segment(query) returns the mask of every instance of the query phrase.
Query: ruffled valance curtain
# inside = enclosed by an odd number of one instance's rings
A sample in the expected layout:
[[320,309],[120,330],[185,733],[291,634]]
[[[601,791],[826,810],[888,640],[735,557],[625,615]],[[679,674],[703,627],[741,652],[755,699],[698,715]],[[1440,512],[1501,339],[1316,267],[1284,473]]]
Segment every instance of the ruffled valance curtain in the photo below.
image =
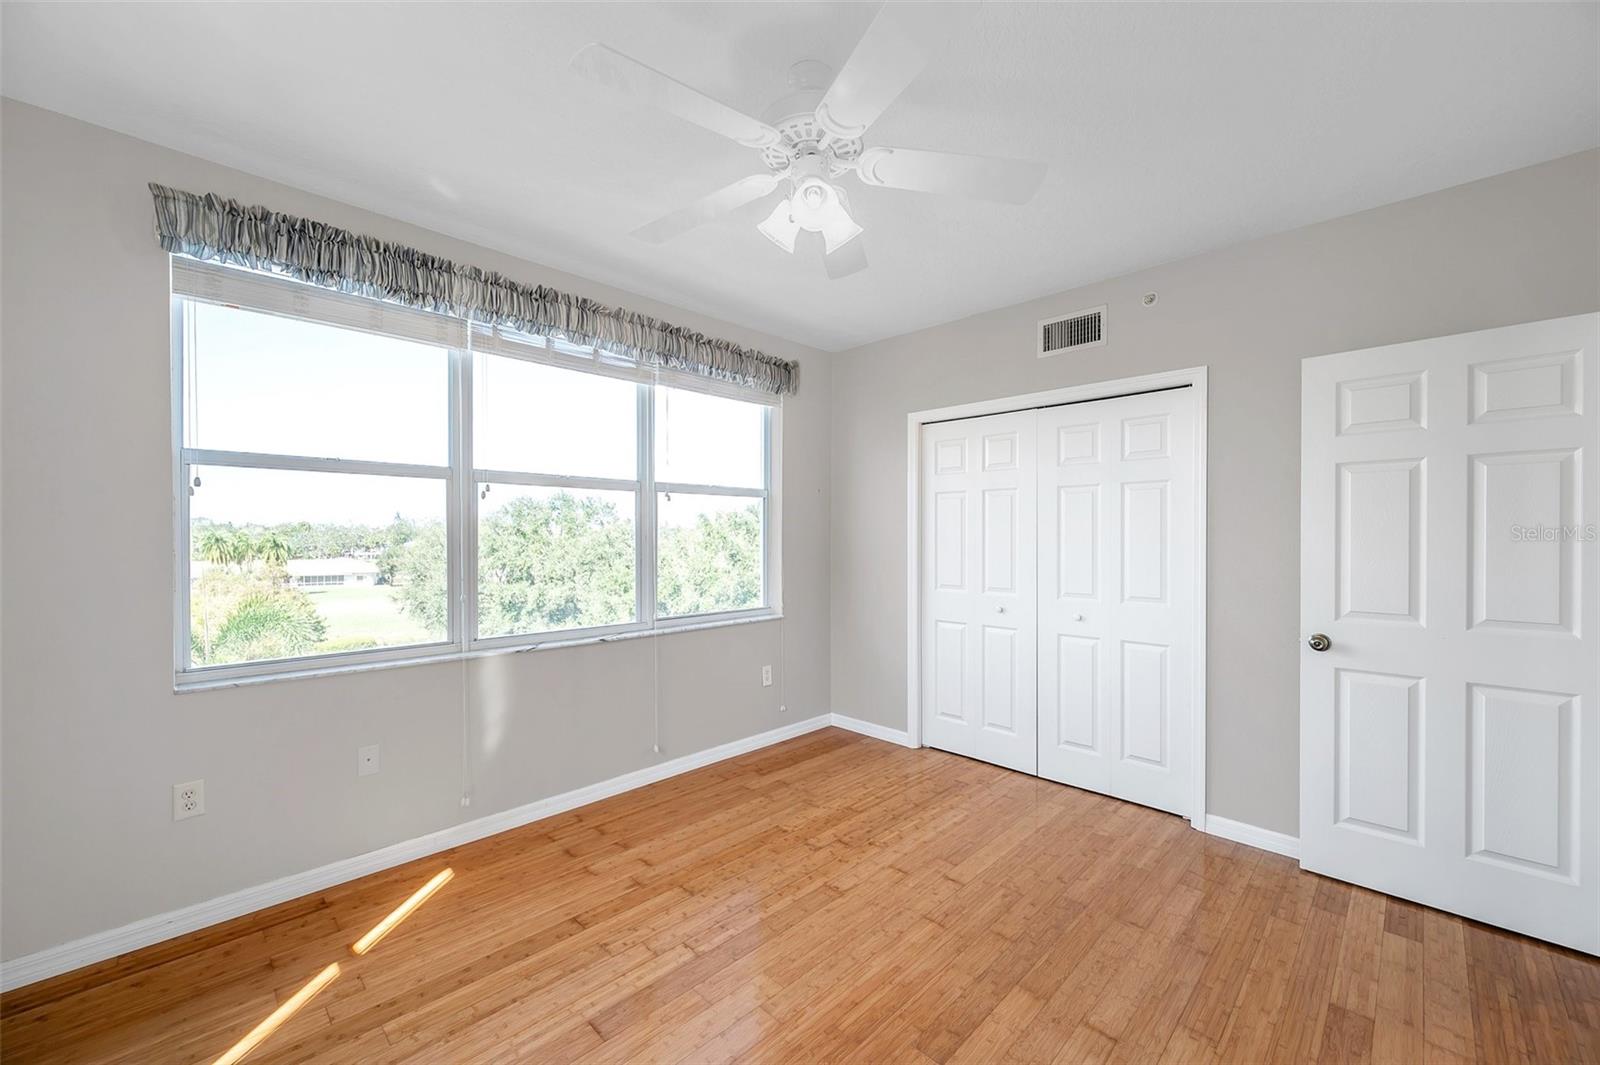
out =
[[774,394],[794,393],[797,386],[797,364],[678,326],[543,286],[527,286],[490,272],[333,226],[208,194],[201,196],[152,183],[156,235],[162,247],[171,253],[268,270],[344,292],[395,301],[412,307],[507,326],[533,335],[557,337],[666,370],[691,373]]

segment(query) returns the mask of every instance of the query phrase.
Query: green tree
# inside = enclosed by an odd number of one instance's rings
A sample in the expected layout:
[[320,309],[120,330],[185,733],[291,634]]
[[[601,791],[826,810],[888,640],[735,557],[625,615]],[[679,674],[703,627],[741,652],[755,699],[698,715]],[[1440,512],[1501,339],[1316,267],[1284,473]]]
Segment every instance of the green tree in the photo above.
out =
[[292,558],[330,558],[354,555],[359,551],[380,549],[386,544],[387,528],[355,524],[345,524],[296,522],[281,524],[273,528],[290,544]]
[[417,533],[417,523],[397,512],[389,525],[383,532],[382,544],[386,546],[399,547],[410,541]]
[[408,544],[418,535],[418,527],[416,523],[398,513],[385,531],[383,542],[377,562],[379,569],[378,581],[382,584],[395,585],[400,579],[399,569]]
[[392,582],[399,586],[396,595],[406,611],[428,631],[444,631],[447,624],[447,578],[445,529],[441,523],[431,523],[419,530],[417,535],[394,555]]
[[308,595],[256,572],[219,568],[206,573],[193,583],[190,598],[191,659],[196,665],[237,662],[306,653],[314,648],[325,636],[325,625]]
[[753,505],[736,510],[698,515],[693,525],[663,527],[660,532],[657,566],[657,588],[658,612],[669,617],[755,607],[761,602],[763,568],[760,505]]
[[481,525],[479,544],[479,632],[488,635],[603,625],[629,620],[634,616],[634,543],[631,516],[620,515],[612,502],[562,491],[545,498],[518,497],[492,513]]
[[[547,498],[519,497],[484,516],[479,526],[478,563],[478,632],[484,636],[611,624],[634,617],[634,551],[632,518],[619,513],[611,502],[561,491]],[[444,529],[437,522],[422,527],[397,555],[394,573],[401,601],[414,619],[433,630],[444,627],[446,610]]]
[[[634,551],[632,519],[607,502],[560,491],[547,498],[520,497],[483,516],[479,530],[478,593],[479,635],[488,636],[610,624],[634,617]],[[662,527],[658,555],[658,603],[663,615],[681,615],[748,608],[760,603],[763,574],[760,507],[755,504],[741,509],[700,515],[692,525]],[[398,596],[408,613],[431,631],[444,629],[447,611],[445,530],[440,523],[419,526],[414,537],[391,556]]]
[[195,548],[200,558],[214,565],[221,566],[228,564],[232,558],[232,533],[226,529],[213,526],[205,529],[195,540]]
[[291,557],[289,543],[275,531],[268,531],[255,542],[255,555],[270,566],[283,567]]
[[[192,550],[216,566],[196,582],[190,599],[196,663],[244,660],[332,650],[311,598],[282,581],[282,567],[292,558],[335,557],[376,550],[381,580],[412,618],[430,632],[443,632],[448,621],[446,534],[443,522],[416,522],[398,514],[385,526],[285,523],[265,527],[197,522]],[[631,515],[607,501],[559,490],[546,497],[522,495],[483,515],[479,528],[477,593],[480,636],[606,625],[634,617],[634,529]],[[760,504],[739,509],[701,514],[690,524],[662,526],[657,543],[657,601],[660,614],[676,616],[753,607],[760,603],[763,575]],[[246,565],[254,558],[266,563],[265,569]]]
[[229,551],[230,561],[238,565],[242,568],[255,557],[255,543],[249,533],[242,530],[236,530],[229,535]]

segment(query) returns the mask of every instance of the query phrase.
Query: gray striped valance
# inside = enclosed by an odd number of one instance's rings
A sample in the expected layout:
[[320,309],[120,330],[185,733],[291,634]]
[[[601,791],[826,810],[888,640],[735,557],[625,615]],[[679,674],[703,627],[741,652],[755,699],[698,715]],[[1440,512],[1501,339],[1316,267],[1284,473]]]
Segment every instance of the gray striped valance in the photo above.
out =
[[494,273],[326,224],[207,194],[202,196],[151,183],[157,240],[169,252],[287,274],[301,280],[355,294],[393,300],[412,307],[503,325],[538,336],[552,336],[639,361],[642,365],[687,372],[775,394],[793,393],[797,386],[797,364],[665,322],[546,287],[521,284]]

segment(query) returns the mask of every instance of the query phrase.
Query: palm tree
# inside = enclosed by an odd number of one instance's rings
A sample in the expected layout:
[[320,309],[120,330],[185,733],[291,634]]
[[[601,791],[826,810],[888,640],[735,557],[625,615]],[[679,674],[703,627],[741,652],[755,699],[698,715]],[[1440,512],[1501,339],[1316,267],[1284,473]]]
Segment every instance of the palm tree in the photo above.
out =
[[[234,536],[231,532],[213,526],[205,529],[197,539],[198,553],[202,559],[219,569],[229,564],[234,556]],[[199,626],[194,638],[199,642],[195,661],[204,662],[209,658],[212,642],[211,623],[208,610],[206,609],[207,597],[201,596],[197,603]]]
[[200,557],[211,564],[219,566],[228,564],[233,558],[233,541],[229,534],[217,528],[208,528],[199,536],[198,545]]
[[282,566],[290,559],[291,550],[288,544],[281,536],[274,532],[270,532],[263,535],[255,544],[255,555],[270,566]]
[[230,538],[230,561],[239,565],[241,569],[256,556],[256,546],[247,532],[240,531],[233,534]]

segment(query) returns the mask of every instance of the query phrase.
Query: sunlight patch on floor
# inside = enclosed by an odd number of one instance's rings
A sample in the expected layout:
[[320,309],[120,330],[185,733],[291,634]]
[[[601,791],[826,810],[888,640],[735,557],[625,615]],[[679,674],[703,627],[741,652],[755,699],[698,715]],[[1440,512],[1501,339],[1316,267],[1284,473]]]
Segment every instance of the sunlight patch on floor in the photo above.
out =
[[214,1065],[235,1065],[279,1028],[330,983],[340,975],[341,966],[336,962],[328,965],[290,998],[216,1060]]
[[395,927],[404,920],[423,903],[453,878],[453,869],[447,868],[436,875],[392,911],[355,943],[351,948],[352,953],[358,956],[365,955]]

